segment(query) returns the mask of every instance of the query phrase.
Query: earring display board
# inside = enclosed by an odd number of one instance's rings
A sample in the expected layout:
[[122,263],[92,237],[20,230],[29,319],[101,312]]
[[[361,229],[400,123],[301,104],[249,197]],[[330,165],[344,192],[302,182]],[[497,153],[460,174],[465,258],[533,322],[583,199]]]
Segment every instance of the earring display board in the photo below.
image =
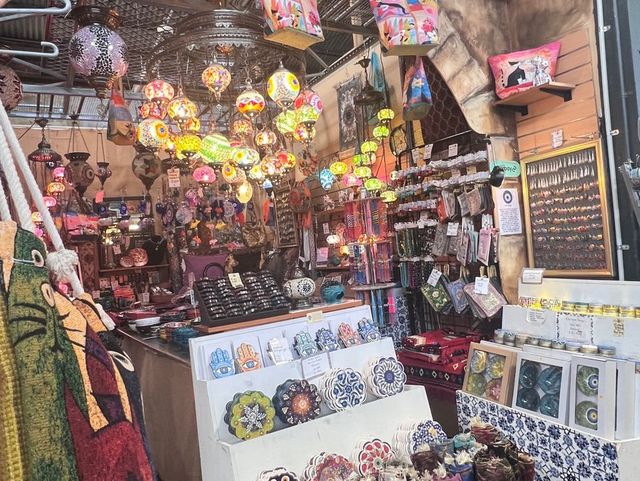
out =
[[609,222],[609,207],[607,197],[601,142],[597,140],[521,160],[523,167],[524,204],[526,219],[529,263],[531,267],[546,268],[545,276],[558,277],[613,277],[613,269],[611,237]]

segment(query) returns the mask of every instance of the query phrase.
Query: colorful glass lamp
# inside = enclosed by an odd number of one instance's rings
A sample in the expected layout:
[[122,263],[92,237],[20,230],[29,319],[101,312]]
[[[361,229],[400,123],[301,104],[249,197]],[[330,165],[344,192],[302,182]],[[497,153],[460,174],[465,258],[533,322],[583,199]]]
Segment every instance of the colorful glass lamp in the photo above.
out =
[[284,67],[281,60],[279,67],[269,78],[267,84],[267,92],[270,98],[282,109],[288,109],[295,101],[300,91],[300,84],[298,78],[291,72]]

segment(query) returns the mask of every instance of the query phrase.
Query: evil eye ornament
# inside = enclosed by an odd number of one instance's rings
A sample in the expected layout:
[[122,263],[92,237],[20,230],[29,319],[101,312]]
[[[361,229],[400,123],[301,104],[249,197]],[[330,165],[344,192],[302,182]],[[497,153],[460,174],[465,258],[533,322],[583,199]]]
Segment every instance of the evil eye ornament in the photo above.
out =
[[213,375],[217,379],[234,375],[235,371],[234,361],[226,349],[218,348],[211,353],[211,359],[209,364],[212,371]]
[[296,350],[301,358],[306,358],[315,355],[318,351],[316,344],[308,331],[304,331],[297,333],[294,339],[294,346]]
[[377,325],[370,319],[362,318],[358,323],[358,331],[365,343],[373,342],[379,340],[381,337],[381,335]]
[[317,331],[316,335],[317,345],[320,347],[321,351],[328,352],[334,351],[340,348],[337,338],[333,332],[326,328],[322,328]]

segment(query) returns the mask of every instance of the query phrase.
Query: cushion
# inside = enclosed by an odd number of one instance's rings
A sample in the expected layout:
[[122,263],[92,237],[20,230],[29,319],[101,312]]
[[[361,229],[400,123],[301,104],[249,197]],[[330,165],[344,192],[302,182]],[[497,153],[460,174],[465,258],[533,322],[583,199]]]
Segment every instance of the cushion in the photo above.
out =
[[497,96],[502,99],[527,90],[535,85],[541,85],[552,81],[556,71],[557,60],[560,49],[560,42],[556,41],[536,48],[493,56],[488,59],[495,80]]

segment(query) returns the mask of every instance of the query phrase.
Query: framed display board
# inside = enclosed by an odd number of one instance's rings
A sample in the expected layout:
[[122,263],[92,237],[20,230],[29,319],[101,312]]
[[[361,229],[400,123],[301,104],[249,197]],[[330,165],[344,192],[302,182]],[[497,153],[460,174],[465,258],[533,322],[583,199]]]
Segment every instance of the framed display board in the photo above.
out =
[[528,254],[530,267],[545,268],[545,276],[556,277],[610,277],[614,275],[613,266],[609,211],[601,144],[600,139],[521,160],[522,171]]
[[289,200],[289,195],[291,190],[288,184],[285,184],[274,189],[274,204],[277,230],[276,231],[278,246],[281,248],[297,246],[298,244],[297,230],[295,220],[295,215],[291,207]]

